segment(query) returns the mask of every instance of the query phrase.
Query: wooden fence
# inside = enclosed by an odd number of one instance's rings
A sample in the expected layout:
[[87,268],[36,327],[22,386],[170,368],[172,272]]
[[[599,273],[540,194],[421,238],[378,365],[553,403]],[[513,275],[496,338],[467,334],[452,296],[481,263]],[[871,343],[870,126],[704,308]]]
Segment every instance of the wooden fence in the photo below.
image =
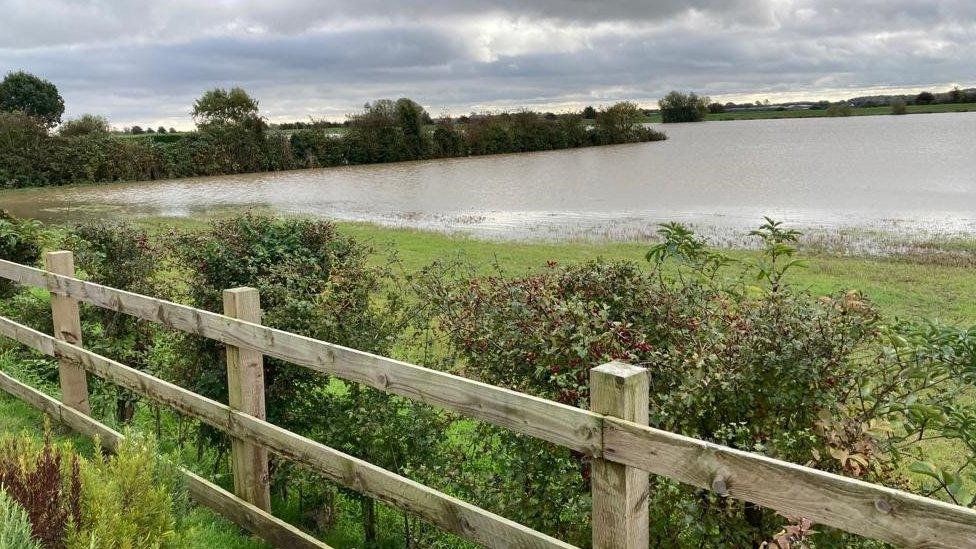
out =
[[[0,388],[81,432],[98,434],[111,445],[120,435],[89,417],[86,374],[93,374],[225,432],[234,440],[231,459],[236,496],[186,471],[192,497],[280,547],[326,547],[322,543],[268,514],[267,451],[304,465],[339,484],[412,513],[467,540],[489,547],[571,547],[566,543],[401,476],[264,421],[263,356],[269,356],[484,421],[569,448],[593,458],[592,491],[593,546],[599,549],[648,547],[648,472],[788,514],[904,547],[976,547],[976,511],[912,494],[648,427],[648,372],[628,364],[610,363],[590,371],[591,410],[584,410],[434,370],[259,325],[260,307],[255,289],[226,290],[223,315],[75,279],[70,252],[53,252],[46,255],[47,271],[0,260],[0,278],[51,291],[54,337],[0,316],[0,334],[58,360],[63,400],[58,401],[0,372]],[[229,405],[222,404],[82,348],[78,302],[88,303],[227,344]]]

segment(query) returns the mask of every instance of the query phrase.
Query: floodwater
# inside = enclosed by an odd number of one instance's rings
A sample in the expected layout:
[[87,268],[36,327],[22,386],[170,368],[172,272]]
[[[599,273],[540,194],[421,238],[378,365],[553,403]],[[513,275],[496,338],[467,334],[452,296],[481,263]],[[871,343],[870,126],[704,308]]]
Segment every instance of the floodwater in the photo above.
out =
[[0,192],[0,205],[18,215],[58,221],[109,216],[211,216],[251,209],[446,231],[460,231],[494,238],[631,240],[649,237],[661,221],[683,221],[718,240],[740,236],[769,216],[807,230],[837,234],[976,235],[976,113],[712,122],[663,126],[669,141],[571,150],[162,181]]

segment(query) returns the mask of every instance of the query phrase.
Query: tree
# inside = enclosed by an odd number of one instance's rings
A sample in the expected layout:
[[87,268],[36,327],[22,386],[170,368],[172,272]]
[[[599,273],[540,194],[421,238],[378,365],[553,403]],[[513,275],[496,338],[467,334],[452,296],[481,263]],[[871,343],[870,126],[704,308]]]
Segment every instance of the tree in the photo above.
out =
[[259,119],[258,108],[258,102],[249,96],[246,91],[239,87],[235,87],[229,90],[218,88],[205,92],[194,104],[191,114],[199,126],[235,124],[250,120]]
[[165,127],[163,126],[159,126],[156,133],[163,134],[167,133],[167,131]]
[[709,113],[714,114],[719,114],[725,112],[725,106],[717,102],[713,102],[708,104],[707,108]]
[[90,114],[84,114],[81,117],[64,122],[57,132],[62,136],[97,135],[107,134],[110,130],[108,122],[104,117]]
[[686,94],[676,91],[672,91],[659,101],[659,104],[663,123],[695,122],[702,121],[708,109],[709,100],[708,97],[699,97],[694,92]]
[[172,127],[169,128],[169,133],[176,133],[176,129]]
[[0,111],[11,112],[20,112],[37,118],[43,121],[48,127],[52,127],[61,122],[61,117],[64,111],[64,101],[54,84],[23,71],[8,73],[0,85]]
[[150,126],[145,129],[147,134],[152,134],[156,133],[154,129]]
[[962,91],[957,85],[949,93],[950,98],[951,102],[957,103],[961,103],[964,99],[964,95]]
[[595,120],[597,116],[597,110],[592,106],[586,106],[582,112],[582,118],[590,120]]
[[417,159],[423,156],[426,148],[425,144],[424,121],[430,117],[422,106],[408,98],[399,98],[395,105],[397,121],[403,133],[407,152],[407,157],[411,159]]
[[141,127],[137,125],[133,125],[130,130],[130,133],[136,135],[145,133],[145,130]]
[[927,105],[933,103],[935,100],[935,96],[931,92],[925,91],[918,94],[915,99],[915,103],[918,105]]
[[630,141],[631,137],[639,126],[642,116],[642,112],[636,103],[630,102],[621,102],[600,111],[596,119],[597,130],[602,136],[603,141],[607,143],[622,143]]

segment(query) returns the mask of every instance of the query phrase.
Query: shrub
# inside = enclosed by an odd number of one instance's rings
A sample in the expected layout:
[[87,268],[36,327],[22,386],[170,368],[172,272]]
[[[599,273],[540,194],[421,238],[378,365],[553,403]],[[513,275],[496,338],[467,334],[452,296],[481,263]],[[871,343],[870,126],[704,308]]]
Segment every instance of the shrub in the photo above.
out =
[[916,96],[915,100],[915,104],[920,105],[926,105],[934,103],[936,99],[935,95],[932,93],[927,91],[923,91]]
[[[34,220],[18,220],[5,210],[0,209],[0,258],[14,262],[33,266],[40,259],[42,234],[42,227],[40,223]],[[0,281],[0,298],[8,298],[14,293],[15,287],[11,281],[4,279]]]
[[692,92],[687,94],[676,91],[671,91],[664,98],[659,101],[659,105],[663,123],[695,122],[702,121],[708,111],[709,97],[700,97],[696,94]]
[[69,524],[79,524],[81,515],[80,494],[80,476],[78,460],[72,451],[54,446],[48,435],[40,446],[30,437],[24,435],[17,437],[6,436],[0,439],[0,484],[10,497],[24,508],[30,520],[33,537],[47,547],[62,547],[68,534]]
[[[148,295],[157,295],[159,286],[154,279],[156,268],[163,255],[145,231],[123,222],[91,222],[74,228],[69,238],[69,248],[76,252],[77,265],[87,276],[90,281],[123,290]],[[84,330],[88,335],[85,342],[91,350],[140,370],[147,370],[155,343],[156,328],[152,323],[140,320],[126,314],[98,307],[83,309]],[[112,412],[119,423],[128,423],[134,415],[137,397],[131,392],[116,386],[108,386],[109,390],[115,394],[115,408]]]
[[827,109],[825,114],[829,117],[844,117],[851,116],[853,113],[852,107],[848,104],[844,102],[839,102],[837,103],[832,103]]
[[175,480],[175,470],[156,456],[156,446],[153,440],[129,432],[116,449],[115,454],[107,458],[98,450],[92,461],[83,461],[81,467],[81,506],[78,527],[72,534],[69,545],[73,547],[86,547],[93,546],[106,549],[124,549],[140,547],[160,547],[176,537],[173,493],[180,489]]
[[[207,231],[177,235],[173,242],[176,255],[190,270],[190,297],[196,306],[222,313],[222,290],[242,286],[251,286],[260,289],[264,324],[360,349],[383,353],[390,348],[398,332],[396,309],[400,300],[394,296],[381,308],[371,302],[371,294],[381,289],[383,272],[367,265],[368,248],[339,233],[331,222],[246,215],[236,219],[214,222]],[[313,381],[320,378],[306,368],[288,367],[275,360],[268,360],[266,370],[269,420],[302,431],[311,420],[295,412],[315,399]],[[177,375],[184,385],[212,398],[226,398],[226,377],[222,359],[222,346],[210,341],[187,340],[193,351],[185,353],[186,361]]]
[[891,108],[892,114],[897,115],[902,115],[907,114],[907,107],[906,103],[904,99],[899,98],[894,100],[891,104]]
[[40,543],[33,539],[30,520],[25,510],[2,489],[0,489],[0,549],[41,549]]
[[[433,269],[420,279],[419,294],[435,313],[433,323],[463,363],[464,372],[486,381],[584,408],[588,405],[588,370],[609,360],[623,360],[650,368],[652,426],[804,464],[829,450],[815,427],[825,409],[833,412],[843,403],[857,375],[856,351],[874,336],[878,317],[871,305],[855,292],[820,299],[784,285],[781,277],[793,263],[791,244],[797,235],[769,222],[757,234],[766,244],[766,258],[748,271],[763,282],[721,280],[716,274],[727,261],[679,225],[663,228],[665,242],[650,253],[653,268],[649,272],[634,262],[595,261],[564,267],[552,265],[537,274],[511,279],[499,275],[473,279]],[[759,543],[777,531],[778,518],[751,506],[729,501],[660,479],[652,490],[652,538],[663,544],[699,545]],[[498,478],[471,490],[482,497],[497,497],[513,489],[528,502],[539,502],[556,494],[571,502],[585,486],[588,468],[565,452],[555,452],[502,431],[493,460],[540,459],[549,464],[538,469],[539,478],[526,486],[522,468],[497,472]],[[571,540],[583,541],[586,517],[565,514],[576,506],[529,504],[530,526],[574,534]],[[825,463],[825,467],[840,471],[838,463]]]

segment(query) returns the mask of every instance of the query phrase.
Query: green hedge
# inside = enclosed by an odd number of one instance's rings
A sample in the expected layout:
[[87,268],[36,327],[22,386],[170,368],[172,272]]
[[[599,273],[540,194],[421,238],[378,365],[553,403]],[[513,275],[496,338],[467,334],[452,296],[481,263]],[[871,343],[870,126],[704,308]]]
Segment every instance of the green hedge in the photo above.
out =
[[50,135],[44,127],[29,117],[10,113],[0,114],[0,188],[51,186],[82,183],[162,179],[409,160],[545,150],[664,139],[665,135],[633,122],[622,126],[618,123],[588,127],[579,116],[564,116],[553,119],[533,112],[477,116],[462,124],[442,124],[433,129],[407,129],[395,122],[376,123],[375,119],[352,124],[344,134],[329,133],[318,129],[300,130],[290,134],[268,130],[263,122],[240,124],[210,125],[200,131],[181,134],[149,135],[137,138],[98,134],[67,136]]

